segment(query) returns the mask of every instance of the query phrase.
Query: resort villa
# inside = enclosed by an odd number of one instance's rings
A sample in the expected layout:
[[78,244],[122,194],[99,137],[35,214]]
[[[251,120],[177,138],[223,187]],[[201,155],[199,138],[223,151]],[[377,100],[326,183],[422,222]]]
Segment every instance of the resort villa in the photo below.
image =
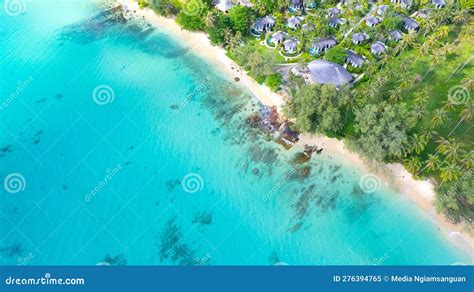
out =
[[328,38],[319,38],[311,42],[310,51],[311,54],[318,54],[330,48],[334,47],[337,43],[337,42],[334,38],[330,37],[326,37]]
[[438,9],[443,8],[445,5],[445,1],[443,0],[432,0],[432,4]]
[[370,49],[372,54],[375,55],[379,55],[385,52],[386,51],[386,47],[385,44],[379,41],[377,41],[372,44]]
[[394,30],[390,31],[388,36],[390,40],[397,41],[397,42],[401,40],[403,37],[402,33],[398,30]]
[[254,27],[252,32],[255,34],[259,35],[263,32],[265,31],[265,32],[269,31],[274,27],[276,22],[275,19],[270,16],[265,16],[265,17],[258,19],[255,22]]
[[221,11],[227,13],[230,9],[236,5],[240,5],[250,7],[254,6],[253,5],[249,0],[240,0],[236,1],[228,0],[219,0],[215,5],[216,8]]
[[382,16],[385,14],[388,9],[388,5],[380,5],[379,7],[378,5],[377,12],[376,10],[377,15]]
[[407,31],[416,30],[419,28],[419,23],[415,20],[409,17],[405,16],[403,18],[403,26]]
[[377,17],[374,16],[370,16],[366,18],[366,24],[370,27],[374,27],[380,23],[381,21],[381,19]]
[[409,8],[413,5],[412,4],[411,0],[390,0],[391,3],[393,3],[401,5],[402,7]]
[[291,29],[296,29],[300,27],[301,25],[302,19],[298,18],[300,17],[293,16],[292,17],[288,19],[287,26]]
[[351,39],[354,44],[358,45],[364,43],[366,41],[370,38],[368,34],[364,33],[354,33]]
[[363,64],[366,60],[365,58],[357,54],[355,51],[351,50],[348,50],[346,51],[347,55],[346,62],[350,65],[357,68],[362,66]]
[[275,45],[276,46],[283,42],[286,38],[286,34],[280,31],[278,31],[271,36],[269,40],[270,43]]
[[283,42],[283,47],[285,52],[289,54],[293,54],[297,52],[298,48],[298,44],[299,44],[298,40],[294,37]]
[[345,23],[345,20],[341,18],[334,17],[330,17],[332,18],[329,18],[329,26],[334,28]]
[[341,10],[335,7],[331,8],[329,8],[328,11],[328,16],[331,17],[335,17],[339,15],[340,13],[341,15]]
[[304,4],[302,0],[291,0],[290,4],[288,8],[289,12],[292,13],[298,13],[304,10]]

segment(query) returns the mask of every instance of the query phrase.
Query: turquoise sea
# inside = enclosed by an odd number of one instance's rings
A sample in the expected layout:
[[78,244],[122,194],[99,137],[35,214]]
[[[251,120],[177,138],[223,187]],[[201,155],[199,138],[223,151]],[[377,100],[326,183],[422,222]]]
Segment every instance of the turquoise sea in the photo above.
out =
[[[0,19],[1,71],[0,135],[0,264],[142,265],[390,265],[413,264],[418,265],[471,263],[472,258],[454,246],[432,220],[403,196],[383,185],[374,192],[367,192],[359,183],[363,174],[340,159],[323,154],[313,157],[310,163],[300,166],[292,165],[292,158],[300,149],[286,150],[266,137],[262,131],[248,125],[246,118],[261,107],[253,97],[195,55],[177,40],[157,30],[145,31],[135,24],[108,19],[93,1],[11,1],[3,0]],[[309,177],[303,177],[301,167],[310,167]]]

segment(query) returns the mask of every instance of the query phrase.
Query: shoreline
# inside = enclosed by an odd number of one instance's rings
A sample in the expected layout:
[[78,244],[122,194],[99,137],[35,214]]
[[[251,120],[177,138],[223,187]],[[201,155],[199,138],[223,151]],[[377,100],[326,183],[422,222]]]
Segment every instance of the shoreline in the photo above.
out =
[[[435,195],[434,184],[428,180],[415,180],[411,174],[399,163],[386,164],[381,167],[369,166],[358,154],[347,149],[343,141],[333,138],[302,133],[299,142],[294,144],[302,147],[306,144],[324,146],[325,152],[344,157],[344,161],[349,165],[357,168],[363,172],[374,174],[412,202],[430,217],[446,238],[456,246],[465,250],[471,255],[474,251],[474,236],[464,231],[462,224],[453,224],[442,214],[437,212],[434,203]],[[284,103],[282,95],[272,92],[268,87],[259,84],[249,76],[232,60],[226,54],[226,50],[218,46],[213,46],[204,32],[192,32],[184,30],[176,23],[174,18],[169,18],[158,15],[151,9],[147,7],[142,9],[138,8],[138,4],[133,0],[118,0],[116,1],[134,11],[136,15],[143,17],[162,32],[169,35],[190,49],[198,56],[215,65],[215,69],[225,74],[231,82],[243,87],[251,93],[263,104],[269,106],[276,106],[280,110]],[[238,82],[234,81],[235,76],[239,78]]]

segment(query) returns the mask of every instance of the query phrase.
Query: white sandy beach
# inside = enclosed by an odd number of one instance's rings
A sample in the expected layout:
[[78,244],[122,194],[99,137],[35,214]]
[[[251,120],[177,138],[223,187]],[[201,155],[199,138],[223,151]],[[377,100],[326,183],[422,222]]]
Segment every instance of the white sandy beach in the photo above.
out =
[[[306,144],[323,146],[325,152],[343,157],[346,162],[352,166],[356,166],[366,173],[373,173],[398,190],[428,214],[438,225],[444,234],[459,247],[467,249],[472,254],[474,250],[474,237],[463,230],[463,226],[450,223],[443,215],[436,212],[434,205],[435,192],[433,183],[427,180],[423,181],[415,180],[409,172],[400,164],[391,164],[375,168],[365,163],[359,155],[347,149],[342,141],[322,136],[311,136],[307,134],[301,134],[298,145],[302,146]],[[135,11],[138,16],[143,16],[152,24],[159,28],[163,32],[169,34],[180,41],[199,56],[207,60],[213,64],[233,81],[236,76],[241,80],[235,83],[244,87],[248,90],[265,105],[281,107],[283,103],[283,97],[273,92],[267,87],[257,83],[233,61],[227,57],[225,49],[217,46],[212,46],[206,34],[202,32],[191,32],[183,30],[172,18],[167,18],[157,15],[151,8],[140,9],[134,0],[116,0],[130,10]]]

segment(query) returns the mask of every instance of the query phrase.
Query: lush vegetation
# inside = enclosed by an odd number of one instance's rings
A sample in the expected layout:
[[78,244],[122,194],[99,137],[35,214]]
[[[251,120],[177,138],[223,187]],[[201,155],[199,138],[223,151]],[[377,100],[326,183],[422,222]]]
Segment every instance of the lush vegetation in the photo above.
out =
[[[337,17],[345,19],[345,23],[330,28],[327,19],[327,9],[337,4],[337,0],[316,1],[318,9],[303,12],[305,26],[294,30],[287,27],[286,22],[293,14],[288,12],[289,0],[253,0],[253,8],[236,5],[225,14],[211,6],[211,1],[193,0],[182,2],[175,0],[149,0],[149,6],[162,15],[176,15],[177,21],[184,29],[205,31],[213,44],[225,47],[229,56],[245,69],[257,82],[264,83],[275,92],[286,87],[293,96],[284,109],[287,115],[294,120],[295,127],[301,131],[316,132],[344,139],[350,147],[372,160],[384,162],[400,162],[418,178],[434,178],[437,188],[437,207],[455,222],[465,222],[469,228],[474,229],[474,99],[472,95],[474,71],[471,58],[474,52],[471,12],[474,7],[474,0],[447,1],[446,7],[436,10],[429,0],[416,1],[413,7],[407,8],[392,4],[387,0],[380,1],[375,4],[362,0],[353,1],[348,5],[342,5],[342,14]],[[307,85],[300,77],[280,75],[275,69],[283,63],[299,63],[303,68],[308,61],[321,58],[344,65],[348,48],[367,59],[361,68],[346,67],[359,80],[353,88],[338,88],[328,85]],[[282,45],[267,46],[265,33],[257,37],[250,34],[250,29],[257,18],[272,14],[276,22],[273,32],[282,30],[290,37],[296,37],[299,42],[298,53],[294,57],[281,54]],[[333,36],[339,44],[316,57],[307,52],[314,38]],[[421,27],[416,31],[404,30],[402,15],[409,15],[426,8],[431,10],[426,15],[414,14]],[[389,4],[389,10],[381,18],[381,23],[373,27],[368,27],[363,17],[377,14],[374,5]],[[386,54],[372,55],[369,45],[375,41],[385,42],[387,49]],[[366,33],[370,39],[360,44],[354,44],[350,37],[355,33]],[[389,32],[396,29],[402,31],[404,37],[399,41],[388,38]]]

